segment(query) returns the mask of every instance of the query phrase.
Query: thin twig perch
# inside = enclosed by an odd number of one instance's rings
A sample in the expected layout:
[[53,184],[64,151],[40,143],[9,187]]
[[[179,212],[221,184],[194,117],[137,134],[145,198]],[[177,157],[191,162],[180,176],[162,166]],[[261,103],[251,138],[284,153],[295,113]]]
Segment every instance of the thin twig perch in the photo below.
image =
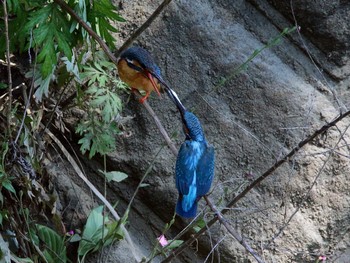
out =
[[227,230],[243,247],[260,263],[264,263],[264,262],[260,257],[255,250],[250,247],[250,245],[245,242],[245,241],[239,234],[228,222],[218,210],[216,207],[206,195],[204,198],[212,211],[215,211],[215,214],[220,222]]
[[124,49],[126,49],[142,32],[150,26],[150,25],[155,19],[164,9],[172,0],[164,0],[153,13],[135,32],[131,35],[127,41],[125,41],[123,45],[119,48],[115,54],[116,57],[118,57]]

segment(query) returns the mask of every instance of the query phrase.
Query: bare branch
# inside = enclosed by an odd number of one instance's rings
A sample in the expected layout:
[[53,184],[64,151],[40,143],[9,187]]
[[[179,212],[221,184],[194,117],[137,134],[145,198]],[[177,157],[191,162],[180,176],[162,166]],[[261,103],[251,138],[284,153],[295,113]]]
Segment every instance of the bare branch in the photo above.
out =
[[302,206],[302,205],[310,195],[310,193],[313,188],[321,175],[330,159],[331,159],[332,155],[339,144],[348,130],[350,126],[348,125],[340,135],[339,139],[332,149],[329,151],[327,159],[323,162],[322,166],[317,173],[311,185],[299,203],[299,205],[291,215],[288,219],[286,223],[280,228],[277,234],[275,234],[266,247],[267,248],[273,243],[289,224],[294,217],[298,212]]
[[260,263],[264,263],[264,262],[260,257],[255,250],[250,247],[250,245],[245,242],[245,241],[239,234],[228,222],[223,216],[220,212],[207,196],[204,197],[208,205],[215,214],[217,217],[219,221],[227,230],[243,247]]
[[[329,123],[323,126],[305,139],[303,140],[286,155],[269,168],[266,172],[259,177],[250,184],[227,205],[228,208],[232,207],[241,199],[245,196],[248,192],[259,184],[270,175],[278,168],[296,154],[300,149],[320,135],[329,129],[334,126],[340,121],[346,117],[350,115],[350,111],[348,111],[343,114],[340,114],[336,119]],[[228,212],[226,211],[230,209],[223,209],[222,213]]]
[[153,13],[144,23],[141,27],[140,27],[131,35],[127,41],[125,41],[123,45],[119,48],[115,54],[116,57],[118,57],[124,49],[126,49],[142,32],[150,26],[150,25],[155,19],[163,10],[172,0],[164,0]]
[[172,152],[176,157],[178,152],[178,150],[177,149],[171,140],[162,124],[161,123],[159,119],[147,101],[146,101],[142,104],[153,118],[159,130],[166,142]]
[[55,3],[59,5],[59,6],[73,17],[89,34],[91,36],[98,42],[106,54],[111,60],[113,63],[117,64],[118,61],[104,41],[79,17],[70,7],[68,4],[67,4],[62,0],[54,0]]

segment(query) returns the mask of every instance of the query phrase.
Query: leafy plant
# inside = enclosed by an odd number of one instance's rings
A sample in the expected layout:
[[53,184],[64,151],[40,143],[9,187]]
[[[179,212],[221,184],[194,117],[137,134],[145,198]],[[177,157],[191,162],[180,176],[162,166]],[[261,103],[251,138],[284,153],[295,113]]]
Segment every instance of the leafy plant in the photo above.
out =
[[121,133],[114,119],[122,109],[122,103],[117,93],[121,90],[125,90],[127,87],[113,75],[113,69],[115,73],[115,65],[107,61],[102,52],[97,52],[94,61],[83,67],[84,72],[80,74],[80,79],[87,82],[88,87],[84,101],[88,102],[86,110],[87,110],[87,117],[82,120],[78,125],[76,131],[81,135],[85,135],[79,141],[81,151],[84,153],[89,150],[89,158],[93,157],[97,152],[101,154],[106,154],[114,150],[116,145],[115,136]]
[[[7,0],[9,14],[13,17],[9,22],[10,51],[19,53],[28,52],[28,60],[31,65],[36,65],[27,76],[35,78],[35,86],[37,89],[35,95],[37,100],[41,101],[44,95],[48,96],[49,84],[56,77],[55,74],[58,68],[61,57],[65,57],[71,61],[75,48],[83,47],[82,54],[86,53],[86,48],[91,48],[92,39],[88,35],[71,15],[70,15],[54,1],[40,0],[27,1],[17,0]],[[117,9],[110,0],[95,1],[81,0],[76,0],[67,2],[67,6],[72,9],[104,39],[109,46],[115,48],[114,44],[115,40],[111,33],[119,31],[111,22],[121,22],[125,21],[118,13]],[[3,58],[6,48],[5,34],[1,34],[0,39],[0,56]],[[80,58],[78,63],[83,63]],[[0,23],[1,29],[4,23]],[[85,43],[90,43],[90,45],[85,45]],[[34,51],[35,56],[31,51]]]
[[64,238],[60,236],[53,230],[52,229],[42,225],[36,224],[37,234],[41,242],[43,243],[44,247],[43,252],[42,252],[48,262],[67,262],[66,248],[64,240]]
[[[1,153],[0,172],[0,186],[6,189],[14,194],[16,194],[16,192],[13,186],[12,185],[11,178],[6,174],[5,169],[5,158],[8,151],[8,143],[6,142],[5,141],[2,145]],[[3,195],[0,191],[0,201],[2,205],[4,201],[4,199]]]
[[260,48],[255,50],[254,51],[245,62],[241,64],[236,68],[226,77],[220,79],[218,84],[217,85],[214,89],[218,89],[224,86],[227,82],[231,80],[237,75],[248,68],[249,63],[256,57],[260,54],[261,54],[263,50],[274,47],[275,46],[280,44],[284,36],[290,34],[296,30],[298,28],[295,26],[291,28],[287,27],[283,29],[283,31],[278,35],[269,40],[267,44]]
[[[7,13],[4,12],[3,5],[0,5],[0,12],[2,17],[10,17],[8,33],[11,53],[17,58],[24,54],[25,64],[29,63],[30,69],[26,72],[25,77],[32,79],[34,89],[33,93],[37,102],[43,102],[47,96],[51,100],[42,104],[51,106],[52,102],[56,103],[53,113],[59,105],[60,98],[51,95],[53,86],[61,88],[61,94],[66,95],[65,90],[67,86],[77,88],[78,106],[82,107],[87,113],[78,126],[77,132],[83,136],[80,143],[83,152],[90,151],[90,158],[97,153],[105,154],[115,149],[115,136],[119,134],[118,124],[114,122],[114,117],[119,115],[122,108],[122,102],[119,96],[119,92],[127,88],[115,75],[115,65],[109,62],[102,52],[96,52],[97,48],[94,41],[68,11],[56,1],[40,0],[7,0]],[[17,193],[16,198],[20,199],[21,207],[19,215],[25,221],[11,227],[18,227],[21,233],[26,232],[28,236],[20,241],[27,247],[20,252],[22,257],[30,255],[31,260],[15,258],[22,262],[67,262],[65,237],[62,237],[53,230],[43,225],[33,225],[30,211],[37,203],[40,198],[45,199],[45,205],[51,207],[44,189],[35,179],[18,177],[20,182],[16,186]],[[16,100],[16,106],[12,103],[8,103],[9,111],[14,117],[10,127],[15,127],[13,133],[19,131],[15,142],[25,155],[33,159],[39,155],[35,150],[44,146],[37,135],[38,130],[42,127],[41,123],[43,119],[52,121],[46,114],[47,107],[37,108],[31,108],[32,92],[28,97],[28,104],[21,104],[21,100]],[[110,47],[114,47],[115,38],[111,35],[118,30],[113,24],[124,21],[111,0],[65,0],[65,5],[75,11],[83,21],[99,34]],[[82,251],[88,247],[86,240],[99,238],[99,230],[93,235],[89,235],[89,229],[102,228],[102,241],[96,243],[97,249],[112,241],[123,237],[119,228],[119,222],[111,221],[101,215],[104,223],[93,226],[92,219],[88,222],[83,234],[84,240],[80,240]],[[1,148],[0,177],[0,200],[3,205],[8,203],[6,199],[8,195],[2,195],[4,189],[12,193],[16,193],[9,172],[5,173],[4,161],[9,146],[5,143]],[[6,47],[5,34],[0,34],[0,58],[4,58]],[[108,174],[111,180],[122,180],[121,176],[112,172]],[[7,220],[6,209],[0,212],[0,222]],[[100,222],[99,210],[91,215],[95,222]],[[0,32],[4,32],[6,19],[0,19]],[[24,186],[31,186],[30,195],[24,195]],[[79,241],[80,236],[74,235],[69,241]],[[7,83],[0,83],[0,89],[7,88]],[[8,141],[7,134],[0,139]],[[40,162],[31,160],[34,165]],[[26,116],[26,112],[30,112],[30,117]],[[6,167],[10,166],[6,161]]]
[[23,28],[22,33],[26,34],[28,38],[33,38],[34,42],[34,47],[40,48],[37,59],[37,63],[42,64],[41,70],[42,78],[46,78],[52,71],[58,61],[57,56],[57,52],[62,52],[66,57],[71,58],[72,56],[72,34],[67,34],[69,31],[69,18],[66,13],[61,10],[57,4],[49,2],[29,14],[28,21]]
[[93,19],[89,19],[95,32],[98,32],[107,43],[107,44],[113,48],[115,48],[114,42],[114,38],[110,32],[118,32],[118,30],[111,25],[110,20],[121,22],[126,22],[118,13],[117,7],[108,0],[101,0],[99,1],[93,1],[92,8],[89,18],[91,17]]
[[122,233],[116,229],[118,222],[113,221],[111,222],[108,217],[103,215],[103,206],[99,206],[91,211],[86,223],[84,230],[82,234],[82,238],[79,244],[78,253],[78,257],[79,262],[84,262],[85,258],[87,254],[98,250],[105,246],[110,244],[116,239],[122,239],[123,237]]
[[113,181],[116,182],[120,182],[127,178],[128,176],[128,175],[122,172],[117,171],[105,172],[101,170],[98,171],[103,174],[107,180],[109,182]]

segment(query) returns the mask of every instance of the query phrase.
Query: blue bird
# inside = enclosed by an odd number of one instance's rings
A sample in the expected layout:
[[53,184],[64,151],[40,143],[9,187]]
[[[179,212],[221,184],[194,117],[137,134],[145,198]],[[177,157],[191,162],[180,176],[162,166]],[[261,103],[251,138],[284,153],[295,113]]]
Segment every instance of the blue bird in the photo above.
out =
[[175,172],[176,186],[179,192],[179,196],[176,207],[176,213],[182,217],[187,218],[195,217],[197,212],[197,203],[201,197],[207,194],[210,189],[214,175],[215,155],[213,146],[209,146],[205,138],[205,136],[199,120],[192,112],[187,111],[177,96],[175,92],[170,89],[172,99],[180,112],[183,124],[184,131],[186,138],[179,151],[176,163]]
[[144,49],[140,47],[136,46],[129,48],[121,53],[120,58],[117,65],[119,74],[121,80],[128,84],[132,89],[144,90],[147,94],[139,100],[142,104],[148,97],[153,90],[160,96],[161,89],[160,84],[163,84],[166,88],[167,93],[168,86],[163,79],[161,75],[161,70],[155,62],[149,52]]

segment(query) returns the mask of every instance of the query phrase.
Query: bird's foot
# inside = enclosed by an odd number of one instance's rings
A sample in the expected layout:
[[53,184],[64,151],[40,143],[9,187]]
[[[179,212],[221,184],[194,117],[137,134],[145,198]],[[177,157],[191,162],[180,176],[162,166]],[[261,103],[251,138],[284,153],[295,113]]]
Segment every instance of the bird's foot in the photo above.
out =
[[146,92],[146,95],[143,97],[139,99],[139,102],[142,104],[146,101],[150,94],[150,92]]

